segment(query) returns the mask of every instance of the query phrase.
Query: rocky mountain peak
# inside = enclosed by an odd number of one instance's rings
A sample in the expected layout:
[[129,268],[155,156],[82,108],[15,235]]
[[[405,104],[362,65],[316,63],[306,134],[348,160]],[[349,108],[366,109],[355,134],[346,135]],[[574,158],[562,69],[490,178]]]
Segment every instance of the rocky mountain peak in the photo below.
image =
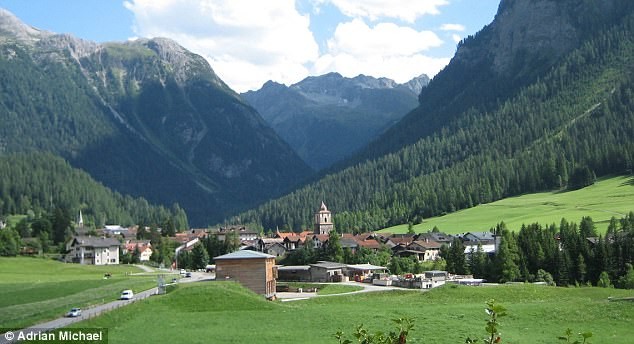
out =
[[426,74],[422,74],[418,76],[403,84],[401,86],[405,87],[410,90],[413,94],[418,95],[422,90],[425,87],[429,84],[430,80],[430,79]]
[[585,34],[611,21],[614,16],[618,16],[619,9],[627,5],[627,1],[619,0],[585,1],[569,0],[502,0],[499,6],[498,11],[493,22],[480,31],[476,36],[483,36],[478,47],[473,44],[466,44],[470,39],[465,40],[459,47],[455,55],[456,59],[469,65],[477,64],[486,58],[492,58],[490,62],[493,70],[499,74],[512,71],[513,65],[522,60],[525,65],[530,59],[536,58],[548,64],[553,62],[576,47]]
[[81,58],[89,56],[97,51],[101,48],[101,45],[94,42],[81,39],[68,34],[51,34],[36,44],[45,50],[56,51],[68,50],[70,54],[74,59],[78,60]]
[[0,41],[14,40],[28,44],[33,44],[43,38],[52,35],[52,33],[46,31],[40,30],[25,24],[10,12],[4,9],[0,8]]
[[520,0],[518,1],[503,1],[496,16],[496,20],[491,24],[494,32],[493,45],[493,68],[498,72],[503,72],[508,69],[517,53],[524,51],[539,51],[555,59],[559,57],[577,45],[579,38],[578,34],[568,16],[562,14],[560,1],[546,0]]

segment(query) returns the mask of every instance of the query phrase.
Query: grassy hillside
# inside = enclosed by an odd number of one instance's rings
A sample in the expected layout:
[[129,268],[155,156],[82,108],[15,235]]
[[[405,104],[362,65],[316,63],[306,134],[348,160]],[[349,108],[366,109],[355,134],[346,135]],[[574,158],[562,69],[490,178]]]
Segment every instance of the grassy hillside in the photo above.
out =
[[[0,258],[0,316],[0,327],[7,328],[19,328],[35,324],[62,316],[72,307],[84,307],[117,299],[122,289],[132,289],[136,292],[148,289],[156,285],[156,277],[145,275],[136,276],[127,274],[141,272],[137,267],[124,265],[96,266],[69,264],[43,259],[18,257],[20,258]],[[106,272],[112,273],[112,277],[108,279],[102,279]]]
[[634,318],[634,309],[630,302],[608,302],[608,296],[620,297],[629,296],[633,292],[611,289],[589,288],[570,289],[528,285],[508,285],[496,287],[443,287],[429,292],[411,291],[391,291],[319,298],[288,303],[268,302],[232,282],[212,282],[181,285],[173,293],[152,298],[108,313],[100,317],[73,325],[77,327],[108,327],[108,339],[114,343],[126,342],[133,338],[136,343],[165,343],[172,342],[207,343],[336,343],[333,334],[339,329],[349,334],[361,323],[371,332],[392,330],[391,319],[404,316],[416,318],[415,330],[411,335],[411,342],[424,343],[463,343],[467,336],[483,337],[485,324],[485,301],[494,298],[508,308],[509,316],[500,319],[504,342],[551,343],[569,327],[574,331],[590,331],[594,333],[593,343],[629,343],[634,333],[631,323]]
[[[634,177],[628,176],[618,176],[620,177],[603,178],[593,185],[579,190],[571,191],[537,193],[508,198],[441,216],[426,219],[420,224],[414,225],[414,229],[417,233],[429,231],[436,226],[442,231],[452,234],[461,233],[469,231],[487,231],[503,220],[511,230],[519,230],[522,224],[529,224],[537,222],[543,225],[559,224],[562,218],[579,223],[583,216],[591,216],[600,231],[605,231],[612,216],[620,218],[634,209]],[[396,233],[406,233],[409,227],[405,224],[384,229],[383,232]]]

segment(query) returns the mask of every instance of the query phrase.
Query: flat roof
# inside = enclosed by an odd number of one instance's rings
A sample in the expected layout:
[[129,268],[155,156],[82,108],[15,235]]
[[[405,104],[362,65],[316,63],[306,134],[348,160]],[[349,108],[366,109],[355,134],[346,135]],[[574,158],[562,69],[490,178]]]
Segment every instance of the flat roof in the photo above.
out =
[[298,266],[278,266],[278,271],[284,271],[301,270],[305,271],[310,270],[310,266],[308,265],[300,265]]
[[378,266],[370,264],[356,264],[354,265],[348,265],[348,268],[358,270],[384,270],[388,269],[386,267]]
[[310,264],[310,266],[318,267],[328,269],[339,269],[347,267],[345,266],[347,265],[335,262],[319,261],[320,262],[314,264]]
[[241,259],[258,259],[275,258],[275,256],[267,254],[260,252],[248,250],[240,250],[232,253],[227,254],[219,256],[212,258],[215,260],[220,260]]

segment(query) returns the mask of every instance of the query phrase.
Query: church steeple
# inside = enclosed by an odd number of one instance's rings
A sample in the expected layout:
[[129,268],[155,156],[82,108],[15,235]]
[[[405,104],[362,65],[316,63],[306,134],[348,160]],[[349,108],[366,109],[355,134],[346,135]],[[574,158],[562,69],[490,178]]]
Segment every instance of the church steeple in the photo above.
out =
[[315,214],[314,229],[314,234],[329,234],[333,230],[332,215],[330,211],[327,208],[324,202],[322,200],[320,208]]
[[83,218],[81,210],[79,210],[79,213],[77,223],[77,227],[79,228],[83,228],[84,226]]

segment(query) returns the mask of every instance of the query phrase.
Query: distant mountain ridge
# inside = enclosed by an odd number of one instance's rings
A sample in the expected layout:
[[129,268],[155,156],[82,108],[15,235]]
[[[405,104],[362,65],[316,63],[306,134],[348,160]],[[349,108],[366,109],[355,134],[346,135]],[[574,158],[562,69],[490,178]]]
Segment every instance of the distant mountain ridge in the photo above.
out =
[[241,220],[261,223],[265,229],[286,225],[298,229],[311,222],[304,209],[311,207],[311,201],[327,198],[337,229],[341,231],[370,231],[405,223],[417,224],[427,218],[520,194],[548,190],[561,190],[590,182],[594,177],[609,174],[632,173],[634,157],[634,90],[634,2],[626,0],[587,1],[567,0],[506,0],[501,3],[493,22],[460,43],[453,59],[420,93],[420,105],[356,155],[328,170],[328,174],[294,192],[240,215]]
[[168,205],[177,202],[188,212],[192,225],[203,225],[219,221],[230,212],[247,207],[280,193],[312,172],[284,141],[280,139],[261,117],[221,80],[216,75],[204,58],[188,51],[170,39],[141,39],[131,42],[98,44],[66,35],[59,35],[36,29],[22,23],[9,12],[0,9],[0,88],[4,91],[0,96],[0,154],[16,152],[49,151],[64,157],[74,166],[87,171],[92,177],[119,192],[144,197],[151,201]]
[[417,105],[418,94],[429,81],[429,77],[422,75],[400,85],[389,78],[378,78],[362,75],[351,78],[344,77],[337,73],[330,73],[325,75],[308,77],[298,83],[288,86],[270,81],[264,84],[260,90],[243,93],[242,97],[253,106],[280,136],[288,142],[309,165],[318,170],[325,168],[349,156],[379,135]]

